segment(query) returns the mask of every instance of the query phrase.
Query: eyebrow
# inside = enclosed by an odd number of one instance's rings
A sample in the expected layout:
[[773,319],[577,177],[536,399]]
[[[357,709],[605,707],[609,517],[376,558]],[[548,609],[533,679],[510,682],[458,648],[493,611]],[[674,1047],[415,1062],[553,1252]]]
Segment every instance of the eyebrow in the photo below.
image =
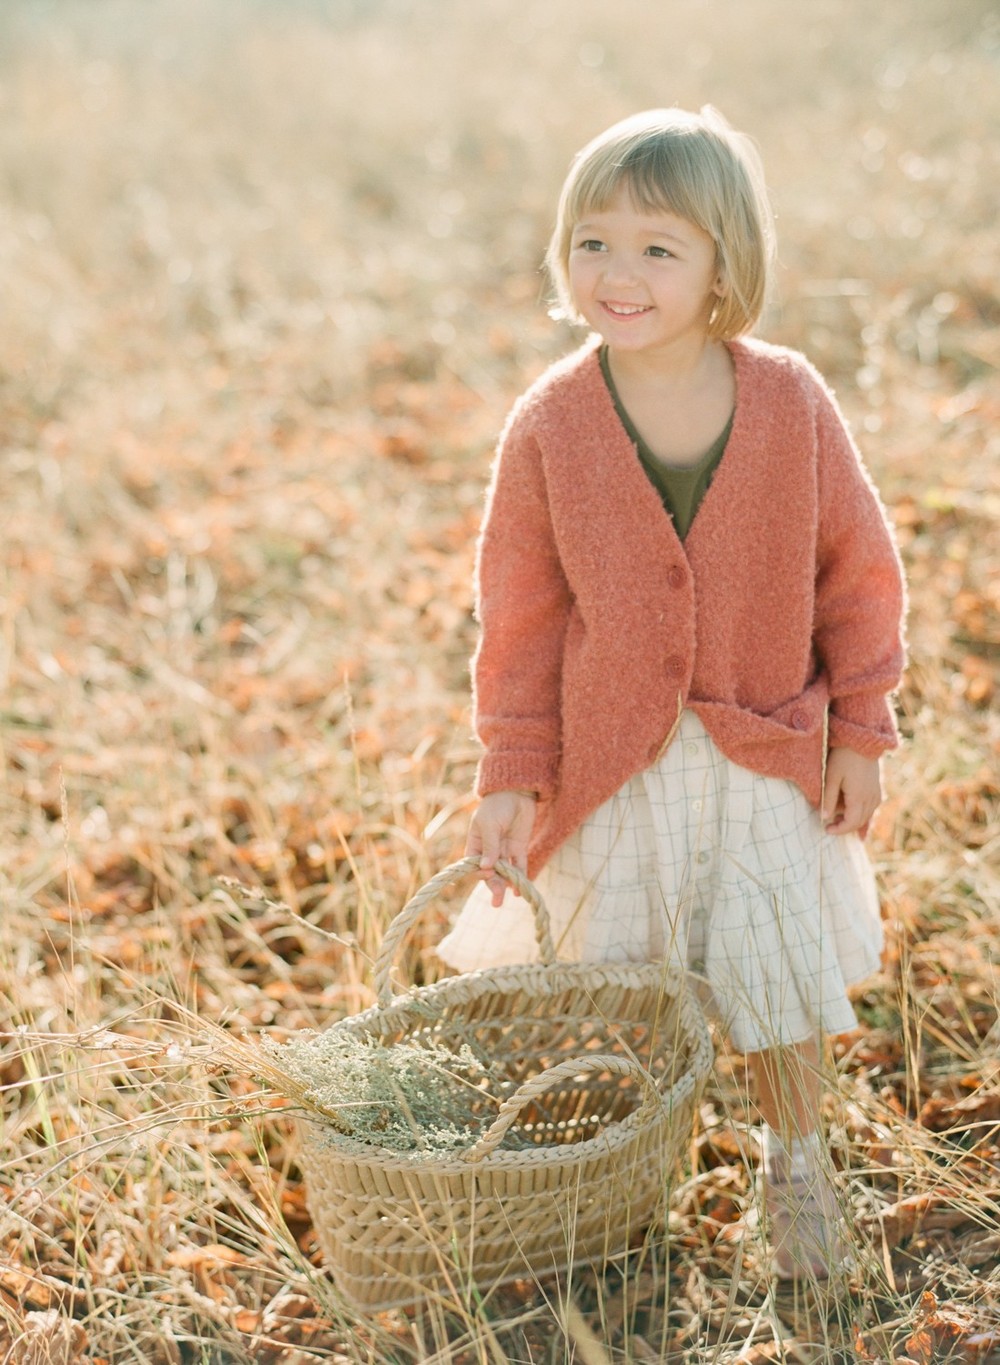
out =
[[[661,226],[653,226],[648,229],[648,235],[664,238],[682,245],[687,245],[687,239]],[[582,222],[575,225],[572,230],[574,235],[579,232],[601,232],[599,225],[587,222]]]

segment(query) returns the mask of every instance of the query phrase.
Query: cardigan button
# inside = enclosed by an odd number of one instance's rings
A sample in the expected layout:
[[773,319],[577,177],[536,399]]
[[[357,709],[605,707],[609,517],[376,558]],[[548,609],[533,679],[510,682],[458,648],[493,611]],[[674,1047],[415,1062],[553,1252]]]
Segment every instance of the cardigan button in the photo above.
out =
[[678,678],[682,676],[685,670],[684,658],[678,655],[673,655],[668,658],[666,662],[666,672],[669,677],[674,678]]
[[804,730],[808,728],[809,724],[809,714],[803,709],[797,709],[792,712],[791,719],[792,726],[799,730]]
[[686,575],[681,567],[675,565],[669,571],[667,576],[669,585],[676,589],[680,589],[685,585],[686,579]]

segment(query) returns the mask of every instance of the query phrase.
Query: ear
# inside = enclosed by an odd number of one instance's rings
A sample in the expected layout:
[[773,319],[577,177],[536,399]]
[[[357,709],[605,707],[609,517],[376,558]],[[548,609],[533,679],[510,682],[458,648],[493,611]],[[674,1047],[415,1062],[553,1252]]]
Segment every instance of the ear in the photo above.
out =
[[721,299],[726,297],[729,291],[729,284],[724,269],[720,267],[712,286],[712,291],[717,298]]

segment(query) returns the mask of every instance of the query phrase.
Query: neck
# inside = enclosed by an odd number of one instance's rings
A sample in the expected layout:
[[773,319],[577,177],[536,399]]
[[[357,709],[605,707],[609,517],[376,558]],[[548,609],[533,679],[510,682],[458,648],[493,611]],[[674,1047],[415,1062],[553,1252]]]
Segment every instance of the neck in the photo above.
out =
[[608,356],[615,382],[620,379],[627,383],[688,386],[695,384],[715,370],[720,361],[727,358],[725,343],[706,337],[695,341],[682,342],[662,351],[633,352],[608,347]]

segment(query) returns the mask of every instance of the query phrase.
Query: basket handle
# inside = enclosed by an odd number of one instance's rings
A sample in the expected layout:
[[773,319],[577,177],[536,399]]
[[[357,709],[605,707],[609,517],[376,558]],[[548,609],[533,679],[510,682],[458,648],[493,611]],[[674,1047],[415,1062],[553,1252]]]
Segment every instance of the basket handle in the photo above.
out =
[[478,1162],[495,1150],[526,1104],[547,1091],[558,1081],[576,1076],[585,1071],[606,1071],[615,1075],[630,1076],[647,1088],[647,1103],[654,1105],[660,1100],[654,1081],[647,1070],[631,1058],[610,1054],[590,1054],[583,1057],[573,1057],[552,1066],[523,1083],[514,1094],[502,1103],[492,1124],[468,1151],[462,1154],[463,1158],[471,1163]]
[[[393,961],[403,939],[416,919],[443,888],[480,869],[480,857],[471,856],[447,866],[423,886],[403,908],[386,929],[374,968],[374,981],[379,1005],[385,1007],[393,1000],[393,991],[390,979]],[[533,911],[536,937],[543,966],[552,966],[557,959],[552,941],[549,916],[539,893],[527,877],[511,864],[498,859],[495,869],[525,900]]]

